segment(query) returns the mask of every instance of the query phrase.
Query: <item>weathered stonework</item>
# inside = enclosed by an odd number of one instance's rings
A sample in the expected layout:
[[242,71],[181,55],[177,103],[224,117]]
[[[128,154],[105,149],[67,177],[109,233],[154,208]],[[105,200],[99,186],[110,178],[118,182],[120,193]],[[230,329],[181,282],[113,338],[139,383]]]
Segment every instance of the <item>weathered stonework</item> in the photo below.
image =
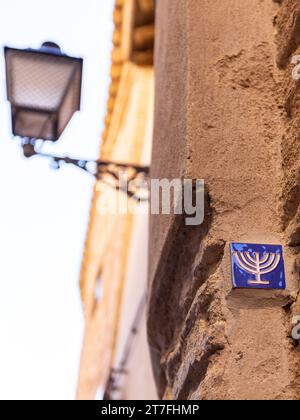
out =
[[[197,227],[185,226],[183,218],[176,216],[152,216],[150,249],[148,334],[157,386],[161,397],[168,399],[300,399],[300,351],[298,343],[291,339],[292,317],[300,314],[299,281],[300,259],[300,171],[300,86],[292,78],[291,56],[300,53],[300,1],[293,0],[274,1],[270,0],[165,0],[157,2],[156,55],[156,107],[152,178],[204,178],[207,187],[205,223]],[[229,242],[281,243],[284,247],[287,283],[287,291],[231,290]]]

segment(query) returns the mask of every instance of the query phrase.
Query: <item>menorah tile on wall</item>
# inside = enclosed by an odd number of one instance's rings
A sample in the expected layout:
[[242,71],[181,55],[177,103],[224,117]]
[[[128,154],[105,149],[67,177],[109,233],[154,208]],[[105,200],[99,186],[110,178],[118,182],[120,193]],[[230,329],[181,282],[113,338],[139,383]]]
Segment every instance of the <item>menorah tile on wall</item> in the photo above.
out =
[[281,245],[252,244],[240,243],[231,243],[232,284],[234,288],[276,289],[282,290],[286,288],[285,273],[284,265],[283,250]]

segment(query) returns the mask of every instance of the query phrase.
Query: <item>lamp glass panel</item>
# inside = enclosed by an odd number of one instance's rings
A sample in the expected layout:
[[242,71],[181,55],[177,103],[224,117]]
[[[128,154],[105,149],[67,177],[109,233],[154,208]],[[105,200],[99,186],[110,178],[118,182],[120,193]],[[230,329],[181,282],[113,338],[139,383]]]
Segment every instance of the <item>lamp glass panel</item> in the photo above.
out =
[[72,84],[67,91],[59,111],[58,122],[58,127],[59,135],[62,133],[76,110],[78,110],[79,104],[78,106],[80,96],[81,80],[81,67],[76,64],[76,70],[73,76],[74,78]]
[[7,55],[9,91],[9,98],[14,106],[54,111],[58,109],[60,105],[67,86],[74,68],[72,61],[66,60],[62,57],[44,54],[40,54],[11,50]]
[[14,134],[21,137],[38,138],[46,140],[55,140],[56,138],[54,130],[55,125],[53,119],[49,114],[23,110],[16,111],[14,118],[14,126],[13,128]]

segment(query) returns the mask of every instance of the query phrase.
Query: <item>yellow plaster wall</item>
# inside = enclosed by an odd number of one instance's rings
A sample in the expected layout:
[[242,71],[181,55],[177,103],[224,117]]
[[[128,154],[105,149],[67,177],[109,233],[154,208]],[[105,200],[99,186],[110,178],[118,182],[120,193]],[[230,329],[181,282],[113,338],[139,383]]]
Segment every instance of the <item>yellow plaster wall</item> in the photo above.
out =
[[[88,238],[85,251],[81,281],[81,285],[86,321],[86,328],[80,367],[77,399],[94,399],[97,390],[105,387],[110,368],[117,362],[117,352],[121,349],[125,339],[126,327],[130,328],[129,321],[130,317],[124,308],[133,307],[138,304],[133,296],[126,294],[126,290],[138,280],[128,264],[128,258],[131,254],[130,265],[135,260],[134,253],[140,250],[142,245],[147,250],[147,228],[144,232],[144,236],[134,240],[132,236],[133,227],[136,223],[135,217],[129,214],[125,215],[99,214],[99,205],[104,194],[114,200],[118,193],[113,190],[98,183],[95,188],[95,192],[92,207]],[[152,136],[154,83],[153,67],[143,67],[127,62],[123,66],[113,112],[111,118],[106,140],[102,147],[102,158],[117,161],[139,164],[150,164],[150,159]],[[139,353],[144,364],[148,364],[150,373],[149,356],[142,348],[147,348],[146,344],[145,323],[143,323],[140,336],[136,342],[134,351]],[[95,305],[95,284],[101,274],[102,292],[101,300]],[[146,282],[147,270],[143,270],[139,283],[144,286]],[[143,254],[144,262],[139,261],[140,266],[146,266],[147,254]],[[129,382],[134,383],[134,375],[130,374]],[[144,382],[152,384],[152,377]],[[120,324],[124,316],[125,324]],[[145,394],[149,393],[145,386]]]

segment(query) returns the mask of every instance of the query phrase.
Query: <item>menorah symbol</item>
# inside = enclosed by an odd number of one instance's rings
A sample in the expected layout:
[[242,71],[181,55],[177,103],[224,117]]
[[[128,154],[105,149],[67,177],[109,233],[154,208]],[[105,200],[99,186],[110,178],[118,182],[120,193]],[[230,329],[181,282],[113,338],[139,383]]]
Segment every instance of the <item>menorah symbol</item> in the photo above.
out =
[[256,276],[256,280],[248,280],[248,284],[259,285],[269,285],[270,282],[262,279],[261,276],[270,273],[276,269],[279,263],[281,258],[280,254],[274,253],[264,253],[261,259],[259,252],[249,253],[251,252],[233,252],[239,266],[248,273]]

